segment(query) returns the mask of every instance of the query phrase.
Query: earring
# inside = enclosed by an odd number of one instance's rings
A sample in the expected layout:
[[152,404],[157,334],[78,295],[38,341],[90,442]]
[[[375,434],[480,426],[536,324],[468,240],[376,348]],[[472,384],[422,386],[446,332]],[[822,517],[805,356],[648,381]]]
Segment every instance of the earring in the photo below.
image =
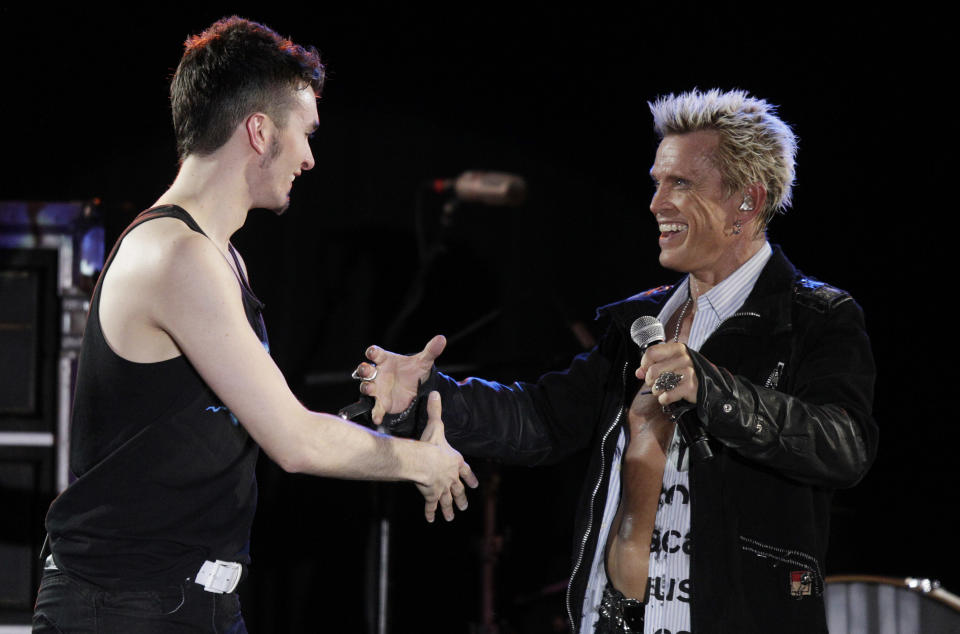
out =
[[742,232],[742,223],[738,218],[734,223],[733,235],[740,235]]
[[740,211],[748,212],[753,210],[753,204],[752,200],[749,196],[745,196],[743,201],[739,207]]

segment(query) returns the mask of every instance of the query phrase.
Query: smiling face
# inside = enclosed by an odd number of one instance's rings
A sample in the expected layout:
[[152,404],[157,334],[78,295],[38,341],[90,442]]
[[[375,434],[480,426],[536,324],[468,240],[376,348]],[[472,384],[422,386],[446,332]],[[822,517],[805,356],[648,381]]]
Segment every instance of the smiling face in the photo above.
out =
[[319,125],[315,94],[309,89],[296,90],[292,106],[288,112],[285,124],[282,129],[274,125],[269,148],[260,161],[263,178],[262,200],[257,206],[272,209],[281,215],[289,205],[291,191],[294,179],[313,167],[315,163],[309,141]]
[[711,131],[697,131],[676,135],[667,135],[659,145],[654,164],[650,172],[657,189],[649,207],[659,225],[660,264],[669,269],[693,274],[698,280],[711,286],[721,281],[739,267],[757,249],[744,248],[750,241],[747,227],[735,234],[735,226],[744,196],[725,194],[720,171],[715,166],[712,158],[719,141],[718,133]]

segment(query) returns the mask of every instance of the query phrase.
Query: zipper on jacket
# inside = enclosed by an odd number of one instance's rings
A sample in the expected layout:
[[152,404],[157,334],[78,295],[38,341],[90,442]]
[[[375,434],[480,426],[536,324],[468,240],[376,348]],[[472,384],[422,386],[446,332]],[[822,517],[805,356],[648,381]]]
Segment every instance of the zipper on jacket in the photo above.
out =
[[761,558],[768,558],[784,564],[789,564],[814,573],[816,596],[823,595],[823,579],[817,559],[811,555],[800,551],[776,547],[741,535],[741,548],[745,551],[750,552]]
[[784,367],[784,362],[780,361],[765,382],[764,387],[770,389],[774,389],[778,386],[781,376],[782,371]]
[[[605,443],[610,434],[618,425],[624,409],[624,397],[622,394],[618,412],[613,423],[606,431],[601,441],[601,457],[599,478],[591,494],[587,526],[582,539],[579,553],[569,581],[566,596],[566,603],[567,613],[573,634],[576,634],[572,603],[572,594],[573,582],[580,570],[582,564],[586,546],[593,527],[595,500],[605,473]],[[733,318],[742,317],[762,318],[761,314],[750,311],[744,311],[735,313],[721,322],[711,334],[708,340],[716,335],[722,325]],[[621,394],[626,390],[626,377],[629,366],[629,361],[624,366],[622,377],[622,385]],[[816,572],[819,576],[819,567]]]
[[607,429],[601,440],[600,473],[596,484],[591,494],[587,526],[583,536],[578,557],[570,577],[566,595],[566,605],[572,633],[576,634],[572,605],[572,592],[573,582],[579,571],[585,553],[585,549],[591,533],[594,517],[594,509],[596,496],[603,481],[605,470],[605,444],[610,434],[618,425],[623,413],[625,402],[626,379],[629,366],[629,361],[623,365],[620,404],[612,425]]
[[717,333],[724,324],[728,321],[738,317],[745,317],[762,318],[762,315],[756,312],[750,311],[745,311],[741,312],[737,312],[721,321],[710,335],[711,337]]
[[700,346],[701,350],[715,337],[719,334],[722,334],[721,330],[722,326],[732,319],[740,317],[748,317],[760,319],[762,315],[756,312],[750,311],[743,311],[741,312],[737,312],[722,320]]

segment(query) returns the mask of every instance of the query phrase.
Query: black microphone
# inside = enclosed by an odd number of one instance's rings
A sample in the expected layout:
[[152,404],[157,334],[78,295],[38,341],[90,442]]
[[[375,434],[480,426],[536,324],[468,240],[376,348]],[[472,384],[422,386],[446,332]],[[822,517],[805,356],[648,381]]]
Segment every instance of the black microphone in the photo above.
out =
[[358,401],[344,407],[338,411],[338,415],[345,420],[356,420],[371,411],[375,404],[375,399],[366,395],[362,395]]
[[[686,400],[670,404],[664,409],[677,424],[684,441],[690,446],[691,452],[698,461],[707,461],[713,458],[713,454],[708,442],[705,431],[698,420],[685,417],[685,413],[696,407]],[[631,339],[638,345],[641,359],[648,348],[665,341],[663,324],[657,318],[650,316],[641,316],[632,323],[630,330]]]

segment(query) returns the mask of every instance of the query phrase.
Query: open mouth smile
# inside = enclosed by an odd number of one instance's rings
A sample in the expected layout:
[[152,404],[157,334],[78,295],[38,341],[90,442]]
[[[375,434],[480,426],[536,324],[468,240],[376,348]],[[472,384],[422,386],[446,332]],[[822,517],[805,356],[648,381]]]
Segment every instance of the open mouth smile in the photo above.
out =
[[688,229],[688,225],[684,223],[672,222],[660,222],[658,226],[660,231],[659,241],[661,244],[668,243],[685,235]]
[[662,234],[669,234],[682,232],[686,231],[689,227],[685,224],[679,223],[659,223],[659,229]]

